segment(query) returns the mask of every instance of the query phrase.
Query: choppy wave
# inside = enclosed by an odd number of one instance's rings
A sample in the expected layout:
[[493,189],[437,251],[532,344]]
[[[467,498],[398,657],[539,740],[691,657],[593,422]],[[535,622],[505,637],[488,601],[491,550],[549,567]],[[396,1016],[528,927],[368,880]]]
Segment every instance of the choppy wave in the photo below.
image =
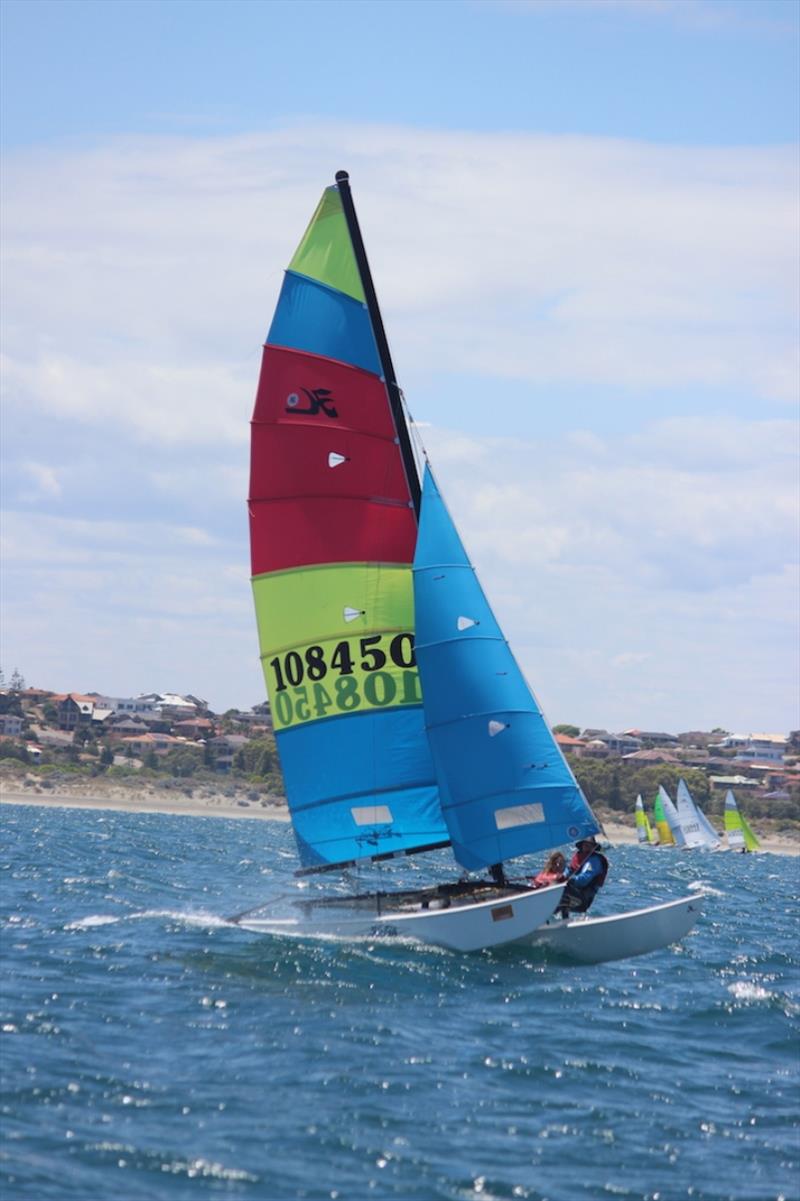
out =
[[[635,847],[615,849],[604,908],[633,908],[692,890],[702,895],[703,918],[685,944],[640,959],[583,969],[545,962],[519,948],[465,956],[408,942],[258,935],[234,926],[225,917],[294,890],[291,834],[283,824],[179,818],[9,807],[6,818],[4,951],[6,985],[0,998],[6,1151],[1,1171],[7,1201],[83,1201],[88,1197],[141,1201],[220,1195],[258,1200],[364,1198],[595,1201],[601,1197],[674,1201],[761,1201],[797,1198],[797,1040],[800,987],[796,901],[786,898],[786,871],[765,873],[758,856],[663,857]],[[421,879],[419,867],[408,864],[406,881]]]

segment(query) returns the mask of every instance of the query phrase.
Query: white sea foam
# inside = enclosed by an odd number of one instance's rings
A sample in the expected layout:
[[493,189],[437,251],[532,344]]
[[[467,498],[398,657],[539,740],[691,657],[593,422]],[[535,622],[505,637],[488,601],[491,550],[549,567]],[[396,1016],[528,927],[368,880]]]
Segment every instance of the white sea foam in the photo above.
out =
[[67,924],[64,928],[66,930],[88,929],[113,924],[121,920],[119,916],[109,915],[91,915],[87,917]]
[[748,1003],[768,1001],[773,999],[774,994],[755,982],[741,980],[728,985],[728,990],[737,1001]]
[[128,915],[131,920],[158,919],[167,919],[188,926],[206,929],[222,928],[230,925],[229,920],[218,915],[203,911],[180,911],[164,909],[166,910],[148,910]]

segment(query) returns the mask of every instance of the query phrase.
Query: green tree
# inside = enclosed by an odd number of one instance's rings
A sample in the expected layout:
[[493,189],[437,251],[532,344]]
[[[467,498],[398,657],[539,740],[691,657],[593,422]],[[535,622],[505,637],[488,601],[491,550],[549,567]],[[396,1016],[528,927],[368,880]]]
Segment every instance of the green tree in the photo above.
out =
[[577,738],[580,733],[580,728],[570,724],[558,724],[552,728],[554,734],[562,734],[570,737]]
[[111,747],[106,745],[102,747],[99,761],[101,765],[107,767],[113,765],[114,759],[114,755]]
[[266,736],[262,738],[251,740],[237,752],[234,758],[234,768],[249,774],[253,774],[266,777],[271,775],[277,767],[276,745],[273,736]]

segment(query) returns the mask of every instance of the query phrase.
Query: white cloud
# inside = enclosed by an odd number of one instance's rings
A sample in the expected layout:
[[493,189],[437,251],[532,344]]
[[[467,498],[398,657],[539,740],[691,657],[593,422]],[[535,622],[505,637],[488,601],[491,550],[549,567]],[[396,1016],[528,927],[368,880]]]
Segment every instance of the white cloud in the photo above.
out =
[[792,422],[701,421],[672,419],[628,437],[598,441],[569,438],[549,444],[498,439],[471,439],[434,429],[426,438],[449,504],[489,596],[527,674],[551,719],[624,727],[646,721],[668,729],[740,725],[755,714],[770,714],[777,729],[796,721],[797,504],[796,427]]
[[4,169],[6,333],[8,397],[86,422],[122,424],[140,438],[214,442],[240,437],[281,276],[333,161],[350,162],[364,230],[398,361],[419,371],[469,371],[526,381],[600,383],[629,388],[684,386],[751,389],[755,397],[791,399],[796,393],[797,232],[795,155],[788,149],[689,149],[598,138],[436,133],[396,128],[335,125],[285,129],[262,135],[212,139],[121,139],[94,149],[11,155]]
[[42,500],[58,498],[62,492],[62,486],[58,470],[48,465],[30,460],[20,463],[21,472],[25,478],[31,481],[33,487],[25,491],[24,499],[32,503]]
[[[7,651],[37,683],[118,692],[157,687],[162,679],[225,706],[263,696],[247,579],[247,431],[260,356],[281,278],[322,187],[340,165],[348,165],[401,380],[409,371],[451,416],[452,433],[425,427],[435,469],[513,644],[553,718],[608,725],[785,727],[794,720],[791,667],[796,491],[794,426],[774,413],[796,394],[797,167],[790,149],[687,149],[604,139],[461,134],[331,123],[214,140],[129,138],[98,146],[12,155],[3,170],[5,388],[18,512],[6,521]],[[515,408],[515,438],[475,437],[459,427],[460,382],[480,376],[486,435],[501,427],[507,396],[554,385],[606,391],[590,419],[560,419],[564,437],[536,438],[541,412],[532,402]],[[649,420],[647,412],[669,413],[670,388],[697,399],[696,416]],[[638,406],[628,434],[612,435],[615,398],[628,395]],[[748,420],[726,414],[729,395],[744,397]]]

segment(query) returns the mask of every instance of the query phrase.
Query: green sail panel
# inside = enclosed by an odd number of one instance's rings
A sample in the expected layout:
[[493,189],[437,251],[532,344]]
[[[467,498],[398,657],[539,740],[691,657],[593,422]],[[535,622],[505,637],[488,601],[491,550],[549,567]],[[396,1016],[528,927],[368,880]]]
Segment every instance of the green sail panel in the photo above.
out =
[[328,565],[262,575],[252,580],[262,661],[276,731],[327,718],[334,718],[374,710],[421,705],[422,699],[414,649],[414,609],[411,567],[365,563]]
[[355,256],[347,227],[338,187],[329,187],[325,191],[306,231],[290,264],[290,270],[318,281],[363,303],[366,301]]

